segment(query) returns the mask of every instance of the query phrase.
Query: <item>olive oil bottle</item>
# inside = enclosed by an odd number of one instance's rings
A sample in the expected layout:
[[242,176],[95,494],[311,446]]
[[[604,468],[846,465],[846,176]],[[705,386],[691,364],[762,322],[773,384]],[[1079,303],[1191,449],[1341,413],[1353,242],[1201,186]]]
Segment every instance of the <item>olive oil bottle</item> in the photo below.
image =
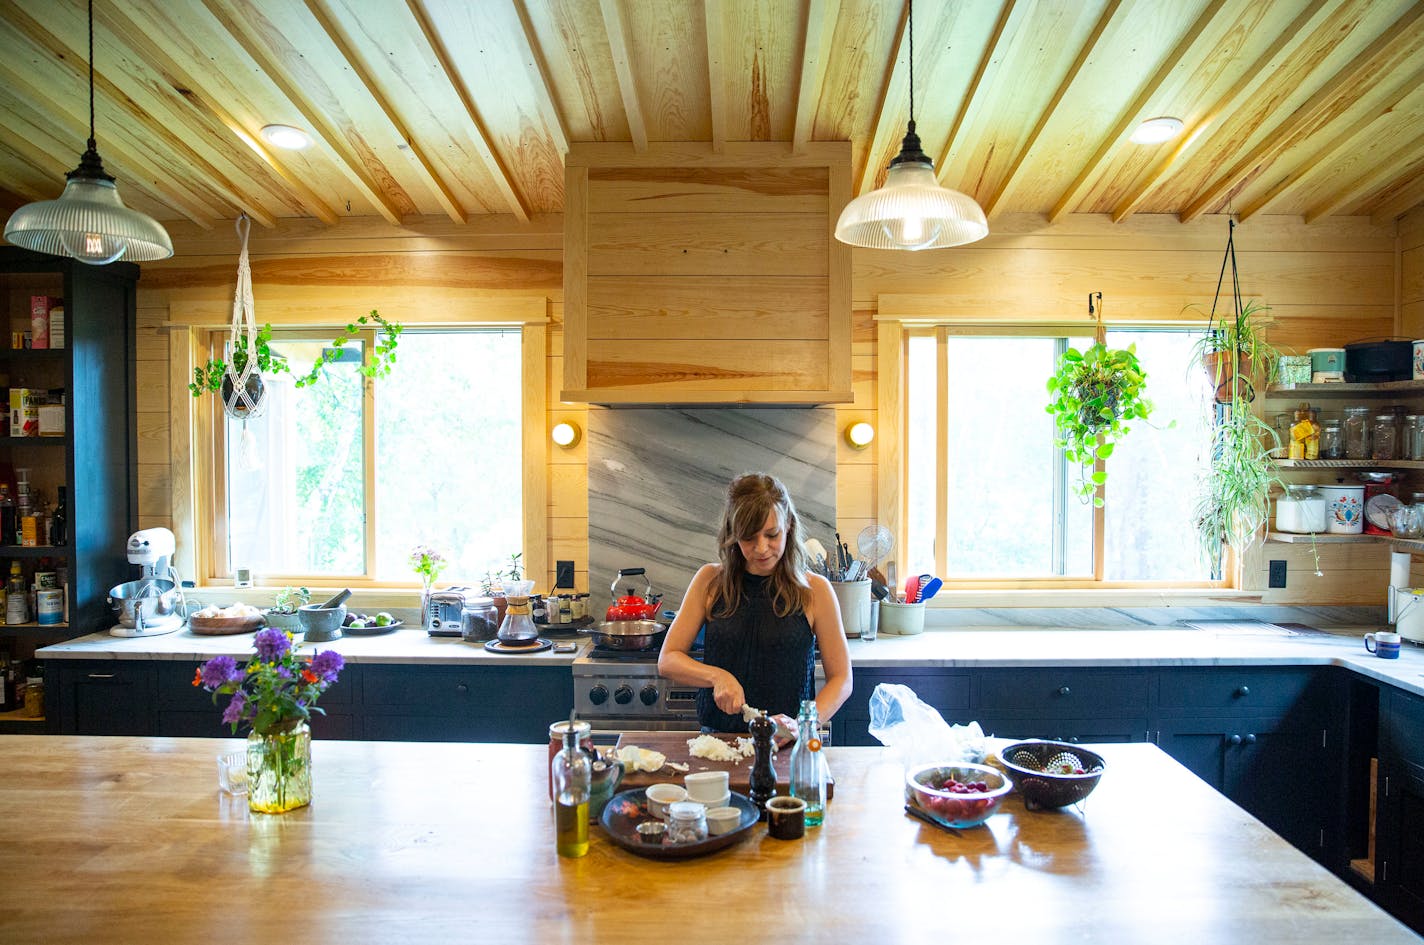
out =
[[576,719],[571,717],[562,748],[550,763],[555,804],[556,836],[556,851],[562,857],[580,857],[587,853],[589,845],[588,815],[591,780],[591,764],[588,756],[577,744],[578,730],[574,723]]

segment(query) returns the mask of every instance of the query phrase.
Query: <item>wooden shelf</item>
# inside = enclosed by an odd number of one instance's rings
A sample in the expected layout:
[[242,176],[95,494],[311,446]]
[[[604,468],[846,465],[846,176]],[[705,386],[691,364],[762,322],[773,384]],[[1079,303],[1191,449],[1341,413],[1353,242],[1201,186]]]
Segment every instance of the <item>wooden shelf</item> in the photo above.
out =
[[0,545],[0,559],[11,558],[28,559],[48,557],[62,558],[67,557],[71,549],[71,546],[62,546],[42,545],[32,546]]
[[17,349],[5,348],[0,350],[0,361],[7,362],[61,362],[65,359],[68,349],[64,348],[54,349]]
[[49,624],[40,624],[32,621],[21,624],[8,624],[0,623],[0,631],[32,631],[36,630],[43,631],[68,631],[70,627],[69,623]]
[[1400,539],[1390,535],[1358,534],[1351,535],[1328,533],[1304,534],[1269,531],[1266,535],[1266,541],[1274,543],[1311,543],[1318,544],[1373,543],[1388,543],[1393,550],[1424,554],[1424,539]]
[[1327,396],[1349,396],[1361,394],[1424,394],[1424,381],[1416,380],[1370,383],[1315,383],[1269,386],[1266,390],[1266,396],[1304,394],[1311,394]]
[[1329,459],[1325,460],[1307,460],[1271,459],[1272,463],[1281,468],[1320,469],[1367,469],[1371,468],[1388,469],[1424,469],[1424,461],[1416,460]]
[[0,445],[15,446],[65,446],[69,440],[66,434],[56,436],[8,436],[0,437]]

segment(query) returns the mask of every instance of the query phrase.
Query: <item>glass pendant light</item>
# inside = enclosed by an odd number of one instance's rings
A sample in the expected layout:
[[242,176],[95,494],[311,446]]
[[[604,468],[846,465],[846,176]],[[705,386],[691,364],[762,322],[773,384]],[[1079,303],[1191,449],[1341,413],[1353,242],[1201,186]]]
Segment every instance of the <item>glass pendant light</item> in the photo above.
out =
[[988,224],[982,209],[973,198],[963,193],[940,186],[935,177],[932,159],[922,151],[914,119],[913,36],[913,5],[911,1],[909,8],[910,117],[901,152],[890,164],[884,186],[851,201],[841,213],[835,231],[836,239],[851,245],[873,249],[916,250],[956,246],[976,241],[988,235]]
[[31,250],[74,258],[90,265],[104,265],[122,258],[132,261],[150,261],[174,255],[169,233],[155,220],[122,204],[112,177],[104,171],[94,138],[93,3],[89,1],[89,51],[90,135],[78,168],[68,173],[66,187],[58,199],[27,204],[16,211],[8,220],[3,234],[8,242]]

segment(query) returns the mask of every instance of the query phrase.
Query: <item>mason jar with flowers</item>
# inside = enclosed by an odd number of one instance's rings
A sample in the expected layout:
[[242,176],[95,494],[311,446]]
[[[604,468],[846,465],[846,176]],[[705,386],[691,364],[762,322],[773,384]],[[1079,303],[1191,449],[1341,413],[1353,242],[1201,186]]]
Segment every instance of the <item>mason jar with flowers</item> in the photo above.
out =
[[324,713],[315,702],[336,681],[345,661],[336,651],[321,651],[310,657],[297,654],[290,634],[274,628],[259,630],[254,639],[255,655],[241,668],[232,656],[219,655],[198,667],[192,684],[213,693],[214,704],[221,693],[231,696],[221,718],[235,733],[244,725],[249,727],[247,754],[249,809],[263,813],[281,813],[309,804],[312,798],[310,717],[313,712]]

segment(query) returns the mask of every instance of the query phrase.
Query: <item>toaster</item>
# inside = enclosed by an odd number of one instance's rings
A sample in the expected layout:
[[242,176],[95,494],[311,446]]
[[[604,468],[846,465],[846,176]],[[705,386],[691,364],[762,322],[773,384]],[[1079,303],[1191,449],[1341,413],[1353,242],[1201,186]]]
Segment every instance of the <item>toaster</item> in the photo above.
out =
[[467,587],[451,587],[443,590],[432,592],[429,596],[424,615],[425,628],[430,636],[459,637],[463,636],[463,617],[466,599],[478,596],[477,592]]

